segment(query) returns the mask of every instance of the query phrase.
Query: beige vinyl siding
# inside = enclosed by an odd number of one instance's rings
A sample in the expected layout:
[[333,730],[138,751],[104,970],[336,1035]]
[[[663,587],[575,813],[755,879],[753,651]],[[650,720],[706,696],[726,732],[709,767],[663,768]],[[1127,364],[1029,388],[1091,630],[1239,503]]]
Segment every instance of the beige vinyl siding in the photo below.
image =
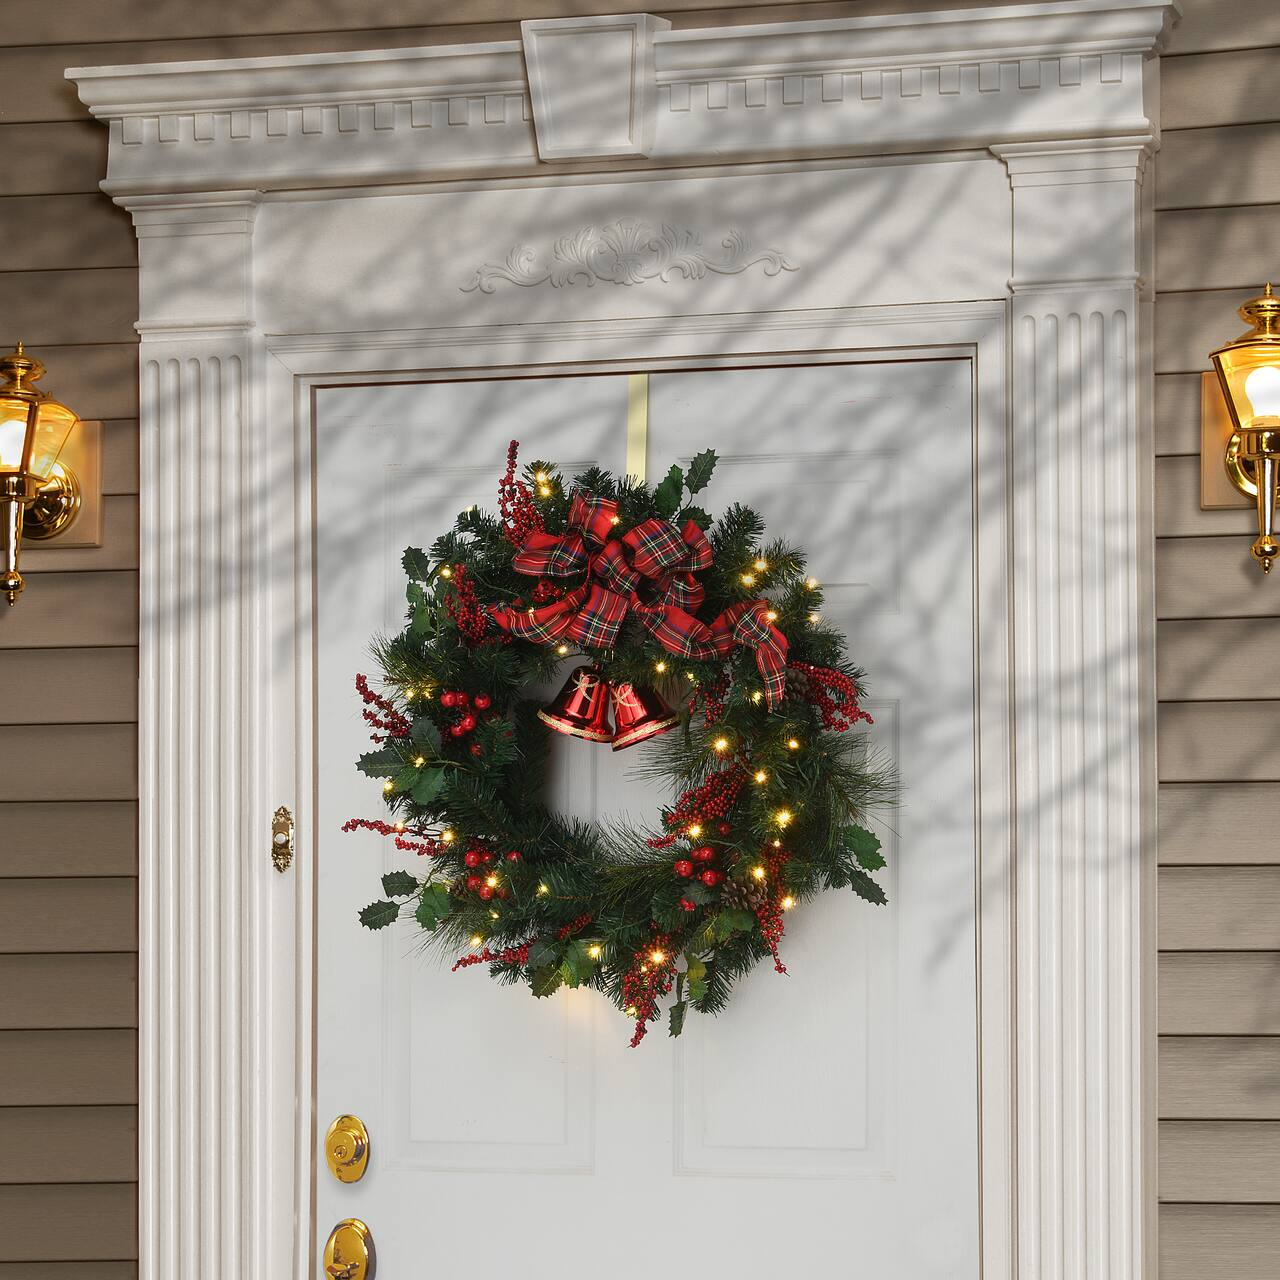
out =
[[[134,240],[128,217],[97,191],[106,163],[107,131],[89,119],[61,74],[64,66],[510,38],[520,18],[611,11],[601,0],[455,0],[444,24],[435,0],[386,0],[373,8],[347,0],[226,0],[214,6],[190,0],[4,0],[7,46],[0,49],[0,151],[23,162],[7,168],[0,198],[0,243],[23,246],[0,263],[0,344],[22,335],[49,365],[47,384],[86,416],[105,419],[106,545],[97,552],[41,551],[23,603],[0,617],[0,670],[15,693],[0,712],[0,750],[16,767],[0,776],[0,915],[9,941],[0,948],[0,1123],[41,1155],[0,1182],[1,1280],[129,1280],[136,1275],[134,1129],[136,1042],[134,725],[137,622],[137,419]],[[1280,5],[1266,0],[1186,0],[1163,66],[1165,137],[1155,168],[1158,261],[1156,426],[1158,667],[1161,704],[1160,1273],[1162,1280],[1273,1277],[1280,1252],[1280,1145],[1280,943],[1274,923],[1280,874],[1280,677],[1268,663],[1236,660],[1276,647],[1280,582],[1264,582],[1247,558],[1247,514],[1198,510],[1199,374],[1209,347],[1239,329],[1233,307],[1280,267],[1280,111],[1270,87],[1280,50]],[[970,7],[975,0],[889,0],[744,8],[698,0],[668,0],[658,9],[677,26]]]
[[1252,512],[1199,510],[1199,376],[1210,348],[1243,330],[1234,308],[1280,272],[1280,110],[1273,94],[1261,92],[1280,61],[1280,5],[1224,0],[1183,0],[1186,16],[1162,65],[1163,148],[1157,158],[1156,481],[1160,822],[1159,937],[1160,1280],[1259,1280],[1276,1275],[1280,1248],[1280,736],[1280,677],[1264,659],[1280,642],[1280,582],[1265,580],[1248,557]]

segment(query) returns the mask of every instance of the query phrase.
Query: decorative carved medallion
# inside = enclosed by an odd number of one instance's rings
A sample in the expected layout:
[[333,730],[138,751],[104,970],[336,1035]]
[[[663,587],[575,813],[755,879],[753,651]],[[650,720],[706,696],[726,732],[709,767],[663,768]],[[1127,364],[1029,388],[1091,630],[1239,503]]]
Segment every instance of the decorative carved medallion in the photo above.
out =
[[798,269],[783,253],[772,249],[754,251],[741,233],[733,228],[723,237],[719,254],[708,253],[699,231],[663,223],[659,231],[643,221],[624,218],[600,228],[591,225],[555,241],[549,262],[540,262],[537,250],[527,245],[516,245],[501,264],[487,263],[476,269],[471,280],[460,290],[492,293],[501,281],[525,287],[549,283],[556,288],[583,283],[592,286],[598,281],[631,286],[655,279],[668,280],[674,271],[685,279],[701,279],[709,272],[722,275],[737,274],[759,264],[767,276]]

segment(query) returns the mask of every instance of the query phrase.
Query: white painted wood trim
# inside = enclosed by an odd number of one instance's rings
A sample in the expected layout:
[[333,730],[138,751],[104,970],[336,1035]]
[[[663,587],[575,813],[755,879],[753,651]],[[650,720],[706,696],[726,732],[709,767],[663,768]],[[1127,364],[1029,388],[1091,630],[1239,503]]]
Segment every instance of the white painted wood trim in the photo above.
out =
[[[652,137],[642,128],[610,169],[902,155],[929,165],[947,148],[991,148],[1009,169],[1014,238],[1008,295],[995,302],[795,313],[772,311],[543,326],[521,369],[563,361],[638,371],[714,354],[916,350],[968,351],[977,366],[980,767],[980,1017],[984,1276],[992,1280],[1124,1280],[1153,1276],[1153,634],[1150,475],[1150,196],[1144,168],[1156,142],[1154,53],[1176,8],[1159,0],[1079,0],[990,10],[664,33],[625,88],[653,108]],[[314,838],[310,667],[310,387],[337,376],[366,379],[506,367],[512,348],[503,326],[391,331],[262,334],[254,262],[256,216],[264,199],[381,194],[455,179],[582,183],[540,160],[521,43],[75,70],[80,95],[112,132],[106,188],[133,212],[139,235],[142,362],[140,785],[140,1267],[145,1280],[305,1277],[311,1273],[313,891],[311,858],[283,878],[270,870],[268,829],[275,804],[294,803],[304,850]],[[582,122],[563,157],[597,155],[602,141]]]

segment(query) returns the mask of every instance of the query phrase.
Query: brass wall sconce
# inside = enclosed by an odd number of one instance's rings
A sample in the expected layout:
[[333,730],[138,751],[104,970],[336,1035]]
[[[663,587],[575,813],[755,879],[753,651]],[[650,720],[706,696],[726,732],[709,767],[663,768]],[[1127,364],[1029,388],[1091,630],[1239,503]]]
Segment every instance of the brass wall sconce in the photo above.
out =
[[75,519],[81,507],[80,485],[75,475],[57,460],[78,418],[74,412],[32,385],[46,372],[42,363],[27,353],[20,341],[14,351],[0,358],[0,464],[0,589],[12,607],[25,584],[19,569],[21,539],[49,539],[64,531]]
[[1266,574],[1280,553],[1276,532],[1277,485],[1280,480],[1280,301],[1269,282],[1263,294],[1240,307],[1239,314],[1252,328],[1210,355],[1231,421],[1232,431],[1224,457],[1227,474],[1237,491],[1255,500],[1259,533],[1250,551]]

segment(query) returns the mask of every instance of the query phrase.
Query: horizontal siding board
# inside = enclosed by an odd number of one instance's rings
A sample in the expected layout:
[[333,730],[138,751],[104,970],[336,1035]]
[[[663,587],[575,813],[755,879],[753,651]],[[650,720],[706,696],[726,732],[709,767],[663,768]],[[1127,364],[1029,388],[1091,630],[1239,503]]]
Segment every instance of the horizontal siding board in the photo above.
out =
[[1160,955],[1158,967],[1158,1014],[1160,1035],[1256,1036],[1280,1034],[1280,953],[1173,952]]
[[1276,50],[1267,47],[1172,58],[1163,61],[1161,68],[1161,116],[1163,126],[1170,129],[1248,124],[1276,119],[1277,109],[1274,96]]
[[1159,859],[1165,865],[1221,863],[1246,864],[1280,864],[1280,785],[1269,783],[1226,783],[1202,784],[1162,784],[1159,789]]
[[1241,334],[1247,327],[1237,313],[1242,304],[1262,291],[1265,279],[1247,285],[1223,290],[1161,293],[1157,295],[1155,309],[1155,337],[1156,369],[1158,373],[1196,372],[1210,369],[1209,352]]
[[132,1259],[137,1257],[136,1186],[129,1182],[115,1183],[0,1186],[0,1235],[5,1241],[4,1257],[7,1262],[58,1260]]
[[1274,781],[1280,779],[1280,703],[1271,701],[1239,702],[1162,703],[1159,708],[1157,737],[1159,777],[1161,781]]
[[1201,489],[1200,460],[1199,455],[1157,459],[1155,473],[1155,520],[1157,537],[1247,535],[1246,546],[1257,536],[1256,506],[1242,498],[1239,506],[1205,510],[1200,507]]
[[1280,1036],[1241,1037],[1176,1036],[1159,1039],[1159,1115],[1166,1119],[1280,1119]]
[[0,1124],[23,1155],[22,1160],[0,1162],[0,1184],[81,1183],[114,1183],[134,1181],[137,1176],[137,1114],[134,1106],[0,1107]]
[[1280,224],[1280,204],[1160,212],[1156,218],[1157,269],[1156,280],[1158,290],[1214,290],[1228,288],[1246,288],[1259,279],[1266,280],[1277,268],[1277,228]]
[[1158,1126],[1159,1198],[1161,1202],[1222,1203],[1280,1203],[1280,1123],[1263,1121],[1164,1121]]
[[0,650],[15,648],[133,646],[138,644],[138,577],[136,572],[92,572],[88,573],[31,573],[19,605],[0,614]]
[[1258,4],[1256,0],[1180,0],[1182,16],[1171,32],[1166,49],[1168,55],[1183,55],[1217,50],[1280,44],[1280,4]]
[[1280,867],[1215,867],[1163,867],[1159,874],[1158,905],[1158,938],[1161,951],[1280,951]]
[[0,724],[125,722],[137,719],[137,650],[128,648],[98,648],[94,649],[35,649],[6,651],[2,664],[7,695],[0,703]]
[[1277,1258],[1280,1254],[1280,1208],[1274,1206],[1170,1205],[1160,1207],[1158,1251],[1159,1280],[1275,1280]]
[[1274,204],[1280,202],[1280,122],[1227,128],[1194,128],[1178,131],[1165,128],[1156,162],[1156,201],[1158,209],[1214,207],[1251,204]]
[[139,428],[137,419],[112,419],[103,423],[102,444],[102,487],[104,495],[137,495],[139,488]]
[[[1216,617],[1272,617],[1280,613],[1280,596],[1274,583],[1260,571],[1249,552],[1250,539],[1245,536],[1159,539],[1156,545],[1156,597],[1157,617],[1161,619]],[[4,631],[0,627],[0,645]]]
[[0,1280],[137,1280],[138,1269],[135,1261],[106,1261],[101,1259],[88,1262],[59,1262],[13,1263],[0,1262]]
[[136,798],[137,729],[134,724],[0,726],[0,756],[8,765],[0,774],[0,801],[69,800],[116,800]]
[[7,1107],[30,1107],[131,1105],[136,1099],[137,1058],[136,1033],[128,1029],[91,1029],[87,1030],[38,1030],[0,1031],[0,1078],[4,1083],[0,1101]]
[[37,352],[47,346],[128,342],[135,336],[134,325],[138,319],[137,267],[26,271],[0,270],[0,332],[20,333],[26,345]]
[[21,164],[11,164],[5,169],[5,196],[56,194],[99,194],[99,184],[107,171],[108,129],[84,113],[80,119],[51,123],[0,123],[0,154],[23,157]]
[[1201,445],[1201,386],[1199,373],[1191,373],[1159,375],[1155,380],[1155,396],[1154,405],[1156,452],[1158,456],[1191,455],[1199,457]]
[[45,365],[47,370],[41,387],[75,410],[80,417],[88,419],[138,419],[138,345],[135,339],[129,342],[59,345],[29,343],[35,353]]
[[137,949],[137,881],[131,878],[64,878],[5,879],[0,895],[0,952],[7,954],[26,953],[82,953],[131,952]]
[[102,517],[102,545],[94,547],[63,545],[58,539],[41,544],[24,544],[21,563],[24,572],[41,573],[132,570],[138,567],[138,499],[136,495],[117,495],[104,498]]
[[137,244],[130,215],[102,192],[0,197],[0,243],[21,245],[20,265],[26,270],[64,270],[68,268],[124,268],[137,266]]
[[1280,698],[1280,663],[1254,662],[1250,656],[1266,653],[1280,645],[1280,619],[1219,619],[1169,620],[1157,624],[1157,695],[1164,700],[1202,700]]
[[130,876],[136,873],[137,803],[128,801],[46,803],[42,802],[0,803],[0,832],[4,833],[3,848],[0,852],[0,877],[101,876]]
[[7,1029],[124,1028],[137,1026],[137,957],[126,952],[102,955],[0,955],[0,1026]]

